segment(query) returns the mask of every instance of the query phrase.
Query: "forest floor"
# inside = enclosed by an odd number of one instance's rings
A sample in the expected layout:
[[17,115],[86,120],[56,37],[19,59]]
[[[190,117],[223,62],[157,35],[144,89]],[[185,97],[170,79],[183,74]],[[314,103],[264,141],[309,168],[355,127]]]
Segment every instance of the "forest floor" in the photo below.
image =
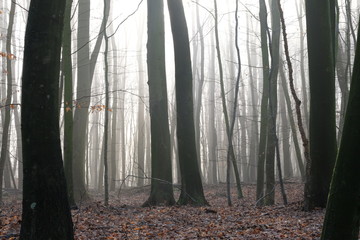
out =
[[[289,204],[284,206],[281,200],[280,191],[276,188],[276,204],[268,207],[255,207],[255,185],[243,185],[244,199],[237,200],[235,188],[232,189],[233,197],[233,207],[227,207],[226,189],[224,184],[213,186],[208,185],[204,187],[206,197],[211,206],[201,207],[182,206],[145,208],[140,206],[147,199],[149,192],[149,187],[126,189],[122,189],[119,196],[117,192],[112,194],[109,206],[104,206],[101,195],[93,193],[91,200],[82,203],[77,210],[72,210],[75,233],[75,239],[79,240],[124,239],[250,239],[275,239],[308,240],[319,239],[325,210],[320,209],[310,212],[304,212],[301,208],[303,193],[303,185],[296,183],[287,183],[285,186]],[[3,206],[0,211],[0,239],[18,239],[21,219],[21,194],[5,193]],[[174,195],[179,196],[177,190]]]

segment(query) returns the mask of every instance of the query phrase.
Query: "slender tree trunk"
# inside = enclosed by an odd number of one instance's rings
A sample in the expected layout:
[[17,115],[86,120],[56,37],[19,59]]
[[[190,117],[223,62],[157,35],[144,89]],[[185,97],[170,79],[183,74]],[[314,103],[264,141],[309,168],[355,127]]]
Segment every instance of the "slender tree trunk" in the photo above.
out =
[[[253,60],[251,56],[256,57],[256,51],[254,47],[250,48],[250,28],[247,24],[247,56],[248,64],[250,65],[249,70],[249,81],[251,100],[251,117],[252,119],[250,128],[248,128],[248,135],[250,143],[249,146],[249,169],[250,173],[249,180],[252,182],[256,180],[256,155],[258,152],[258,137],[259,133],[258,126],[258,120],[257,111],[258,113],[257,104],[257,94],[255,94],[257,84],[256,81],[256,74],[255,74],[257,70],[253,71],[253,66],[256,66],[256,61]],[[250,21],[248,19],[247,23]]]
[[266,4],[264,0],[259,0],[260,10],[260,14],[261,40],[262,62],[263,72],[262,76],[263,80],[263,84],[261,104],[260,130],[259,147],[257,170],[257,188],[256,193],[257,205],[263,205],[264,187],[264,175],[265,165],[266,135],[268,122],[267,121],[269,94],[269,56],[268,52],[267,33],[268,29],[267,22],[267,13]]
[[[109,75],[108,56],[109,40],[106,28],[104,30],[104,38],[105,44],[104,57],[105,69],[104,73],[105,77],[104,76],[105,84],[105,107],[104,112],[105,110],[104,125],[104,205],[106,206],[108,205],[109,197],[109,186],[108,179],[109,181],[108,172],[108,149],[109,127]],[[105,0],[103,1],[104,5],[104,13],[103,11],[104,18],[108,19],[105,17],[109,14],[110,4],[111,0]]]
[[[208,157],[210,168],[209,168],[210,184],[218,184],[217,163],[218,158],[217,153],[217,136],[215,124],[216,120],[215,115],[216,102],[215,97],[215,80],[214,75],[215,77],[215,49],[211,48],[210,64],[209,71],[211,76],[213,76],[208,85],[208,96],[209,100],[208,115]],[[214,38],[211,38],[211,42],[213,43]]]
[[272,27],[272,38],[270,47],[271,55],[271,67],[269,79],[269,98],[268,121],[267,137],[266,156],[266,188],[265,195],[266,193],[265,202],[266,205],[271,205],[275,203],[275,150],[278,146],[277,147],[278,140],[276,132],[277,114],[277,83],[279,67],[279,57],[280,35],[281,31],[280,24],[280,18],[277,4],[277,0],[271,0],[271,7],[272,13],[271,17]]
[[[232,164],[234,169],[235,177],[237,186],[237,190],[238,198],[240,198],[243,196],[242,193],[239,173],[237,165],[236,160],[235,154],[233,146],[233,128],[234,124],[232,122],[230,125],[230,120],[228,114],[227,106],[226,101],[226,97],[223,74],[223,70],[221,56],[219,39],[218,28],[217,0],[214,0],[215,12],[214,16],[215,20],[215,36],[217,56],[218,62],[221,91],[222,105],[225,123],[226,129],[226,134],[228,139],[227,158],[228,172],[230,175],[230,164]],[[228,180],[227,179],[228,187],[227,185],[228,199],[228,205],[231,205],[231,200],[229,199],[230,195],[230,190],[229,186],[230,182],[229,176],[227,176]],[[236,120],[231,120],[234,122]],[[234,116],[235,118],[235,113]]]
[[[8,145],[9,130],[11,117],[11,113],[12,89],[13,82],[12,77],[13,79],[12,64],[12,60],[9,56],[6,60],[7,82],[5,108],[5,116],[3,121],[3,125],[0,160],[0,189],[2,189],[3,175],[5,167],[6,160],[8,157],[9,143]],[[12,52],[11,49],[12,36],[15,11],[15,7],[16,3],[12,1],[9,16],[9,22],[7,30],[6,50],[9,55]],[[0,190],[0,203],[2,200],[2,190]]]
[[[199,79],[198,81],[197,88],[195,88],[195,106],[194,110],[195,120],[196,140],[197,148],[196,146],[200,170],[203,168],[201,168],[200,141],[200,131],[201,133],[200,119],[202,104],[202,99],[203,87],[205,79],[205,52],[204,35],[202,27],[200,21],[199,5],[197,3],[196,6],[196,21],[199,37],[198,37],[200,44],[200,74],[199,78],[193,78],[195,81],[195,79]],[[196,73],[197,72],[193,67],[194,73]],[[198,63],[194,61],[194,65]]]
[[305,169],[303,161],[298,138],[296,125],[295,120],[293,114],[291,102],[286,82],[286,79],[282,62],[280,59],[280,77],[283,91],[286,103],[287,111],[290,124],[292,131],[292,138],[294,145],[298,166],[300,173],[300,175],[303,181],[305,180]]
[[111,142],[111,147],[110,145],[111,153],[111,160],[110,179],[110,191],[114,191],[116,186],[116,180],[118,164],[118,153],[117,149],[118,143],[117,145],[118,137],[117,133],[118,121],[118,99],[117,101],[118,95],[117,91],[118,89],[118,69],[117,71],[118,65],[118,57],[116,43],[113,37],[111,43],[112,43],[113,57],[112,55],[113,64],[113,71],[114,75],[113,80],[114,81],[113,86],[113,100],[112,105],[113,115],[112,119]]
[[74,195],[76,202],[88,198],[85,183],[85,150],[86,148],[85,135],[88,122],[88,109],[90,104],[88,96],[90,95],[91,84],[90,77],[90,60],[89,51],[90,51],[88,43],[89,39],[90,13],[90,0],[79,0],[78,9],[78,27],[77,48],[79,48],[77,55],[77,64],[78,68],[77,75],[77,83],[76,96],[77,98],[75,103],[77,106],[74,113],[73,140],[73,171]]
[[[282,147],[283,168],[284,178],[288,178],[293,177],[293,171],[291,158],[290,147],[290,128],[288,122],[287,111],[285,103],[285,99],[283,91],[282,92],[281,96],[280,94],[279,103],[281,119]],[[293,112],[289,112],[290,115]],[[281,80],[281,75],[280,78]]]
[[104,31],[109,14],[109,7],[104,14],[95,46],[91,56],[90,55],[89,43],[90,9],[90,0],[79,0],[78,8],[78,40],[77,45],[78,49],[78,60],[77,105],[74,115],[74,143],[73,154],[74,192],[75,200],[79,200],[88,198],[85,185],[85,162],[86,142],[84,142],[89,117],[88,113],[90,102],[91,89],[96,62],[99,54],[101,45],[104,35]]
[[62,60],[62,64],[64,79],[64,141],[63,145],[65,174],[67,181],[67,189],[70,206],[74,206],[75,204],[73,186],[73,141],[73,99],[72,95],[73,91],[72,65],[71,52],[71,12],[72,0],[67,0],[66,5],[64,19],[63,41]]
[[[137,171],[137,186],[144,186],[145,168],[144,162],[145,158],[145,132],[144,109],[144,84],[145,86],[144,72],[142,59],[142,55],[139,54],[137,59],[138,63],[138,67],[139,75],[138,73],[139,83],[138,91],[139,96],[138,103],[138,114],[137,119],[138,127],[137,131],[138,131],[137,141],[138,145],[137,150],[137,164],[138,162]],[[143,36],[142,38],[142,34],[143,30],[141,26],[141,32],[138,37],[138,41],[139,53],[143,52],[141,47]]]
[[308,97],[308,93],[306,81],[305,64],[305,48],[304,37],[305,39],[306,35],[304,32],[303,21],[303,16],[304,0],[300,0],[299,7],[297,3],[295,5],[296,7],[299,26],[300,44],[300,74],[301,78],[302,94],[302,101],[304,118],[305,125],[306,129],[309,129],[309,116]]

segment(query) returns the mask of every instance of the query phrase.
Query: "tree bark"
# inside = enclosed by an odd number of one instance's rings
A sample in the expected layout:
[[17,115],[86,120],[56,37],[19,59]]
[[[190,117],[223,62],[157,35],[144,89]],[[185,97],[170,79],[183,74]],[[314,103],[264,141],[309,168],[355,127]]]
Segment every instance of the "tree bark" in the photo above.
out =
[[66,6],[64,16],[63,44],[62,57],[62,64],[64,79],[64,144],[63,142],[64,147],[63,152],[64,156],[64,160],[65,174],[67,182],[67,189],[70,206],[74,206],[75,204],[73,185],[73,123],[73,99],[72,95],[73,91],[72,65],[71,52],[71,12],[72,0],[66,0]]
[[[2,200],[2,195],[3,175],[5,168],[6,160],[8,157],[9,146],[8,142],[10,122],[11,118],[11,114],[10,109],[11,111],[12,91],[13,79],[12,66],[12,59],[8,57],[7,59],[6,57],[7,84],[4,119],[3,122],[3,127],[1,147],[0,162],[0,203]],[[14,19],[15,11],[15,2],[12,2],[10,11],[9,15],[10,17],[7,31],[6,50],[9,55],[11,52],[11,45]]]
[[[332,179],[328,201],[321,239],[324,240],[333,240],[337,239],[348,240],[358,239],[359,229],[360,210],[358,198],[360,191],[360,182],[358,176],[358,170],[360,167],[360,163],[358,160],[360,153],[360,149],[358,145],[360,138],[360,62],[360,40],[357,44],[351,85],[349,99],[345,119],[343,132],[338,155]],[[360,39],[360,30],[358,33],[358,39]]]
[[335,87],[333,41],[333,30],[330,5],[329,1],[322,1],[322,2],[307,0],[306,5],[307,35],[308,45],[309,67],[310,97],[310,123],[309,127],[310,133],[310,154],[311,164],[309,176],[305,189],[305,197],[304,206],[305,210],[311,210],[317,207],[326,207],[327,199],[332,172],[335,161],[337,148],[336,137],[335,112]]
[[256,195],[257,205],[263,205],[264,187],[264,173],[265,165],[266,135],[268,122],[267,121],[268,106],[269,96],[269,58],[267,38],[268,25],[267,24],[267,13],[266,4],[264,0],[259,0],[260,10],[259,14],[260,16],[261,38],[262,63],[263,71],[262,77],[263,79],[262,97],[261,102],[260,132],[259,147],[257,170],[257,180]]
[[25,46],[22,85],[22,110],[21,115],[23,143],[24,170],[23,199],[22,219],[20,235],[20,240],[73,239],[73,228],[67,194],[65,177],[61,153],[58,104],[60,60],[65,5],[65,1],[31,0],[25,36]]
[[174,45],[175,65],[175,78],[176,98],[177,120],[177,135],[179,159],[181,175],[181,191],[178,203],[182,205],[186,204],[199,205],[208,205],[203,192],[203,189],[197,157],[195,137],[194,116],[192,72],[188,32],[182,0],[168,0],[168,6],[170,17]]
[[148,76],[150,107],[151,131],[151,191],[148,199],[142,206],[161,205],[173,205],[175,202],[173,194],[171,153],[170,136],[168,118],[168,107],[165,62],[165,49],[164,26],[164,15],[163,0],[148,0],[148,35],[147,52]]

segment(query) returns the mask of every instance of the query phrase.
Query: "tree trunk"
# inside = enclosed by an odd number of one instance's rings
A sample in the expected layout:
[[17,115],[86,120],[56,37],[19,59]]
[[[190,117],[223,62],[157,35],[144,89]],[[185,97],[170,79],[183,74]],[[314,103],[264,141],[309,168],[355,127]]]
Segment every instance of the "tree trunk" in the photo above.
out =
[[329,1],[317,2],[319,1],[306,0],[306,7],[307,31],[309,66],[310,98],[310,155],[311,163],[309,179],[306,183],[305,192],[305,199],[304,206],[305,210],[311,210],[317,207],[326,207],[327,198],[332,171],[335,161],[337,148],[336,139],[335,110],[335,88],[333,44],[332,36],[331,13]]
[[117,175],[118,167],[118,153],[117,149],[118,143],[117,144],[118,138],[117,132],[118,122],[118,99],[117,101],[118,95],[117,91],[118,89],[118,82],[119,80],[117,67],[118,69],[118,57],[116,44],[114,39],[113,37],[111,43],[112,43],[113,57],[112,55],[113,64],[113,70],[112,70],[114,75],[113,80],[113,95],[112,110],[113,114],[112,121],[111,140],[111,144],[110,148],[111,155],[110,184],[110,191],[114,191],[116,186]]
[[262,64],[263,70],[262,79],[263,77],[263,84],[261,104],[260,130],[259,147],[257,171],[257,180],[256,195],[257,205],[263,205],[264,187],[264,178],[265,160],[266,140],[267,124],[268,126],[267,117],[268,110],[269,92],[269,59],[267,37],[268,26],[267,23],[267,13],[266,4],[264,0],[259,0],[260,7],[260,11],[259,13],[260,17],[261,37]]
[[[198,39],[200,43],[200,73],[198,83],[193,85],[197,86],[195,89],[194,99],[195,101],[194,111],[196,136],[196,143],[197,155],[199,163],[200,170],[201,172],[201,158],[200,149],[201,151],[200,142],[200,131],[201,133],[200,119],[202,104],[202,97],[203,87],[205,79],[205,75],[204,71],[205,67],[205,51],[204,36],[202,27],[200,21],[199,6],[200,5],[196,4],[196,21],[198,32]],[[197,71],[196,72],[194,68],[194,76]],[[194,64],[198,64],[198,63],[194,61]],[[198,4],[198,0],[196,1]],[[193,78],[194,80],[197,78]]]
[[165,64],[165,50],[164,27],[164,17],[163,0],[148,0],[148,33],[147,54],[149,94],[150,102],[151,134],[151,190],[149,198],[142,206],[158,205],[163,204],[172,206],[175,202],[173,194],[171,153],[170,136],[168,118],[168,107]]
[[[258,110],[257,106],[258,102],[257,100],[258,98],[256,93],[257,79],[257,70],[253,71],[252,67],[257,65],[257,61],[255,57],[257,54],[255,47],[250,48],[250,27],[247,25],[247,56],[248,62],[250,66],[249,69],[249,83],[251,99],[251,105],[252,107],[250,111],[252,120],[251,122],[251,126],[248,130],[248,135],[250,143],[249,146],[249,180],[252,182],[256,181],[256,156],[258,152],[258,141],[259,141],[258,137],[259,133],[258,124],[258,113],[257,115]],[[253,29],[252,24],[251,29]]]
[[[11,113],[12,89],[13,82],[12,77],[13,79],[12,66],[12,60],[9,56],[6,59],[7,82],[7,86],[5,106],[5,116],[3,122],[2,142],[1,146],[0,163],[0,203],[2,200],[2,189],[3,175],[6,161],[8,157],[9,146],[8,142],[10,122],[11,118]],[[11,52],[11,45],[14,19],[15,11],[15,7],[16,3],[12,1],[9,15],[10,17],[7,31],[6,50],[9,55]]]
[[190,52],[188,32],[182,0],[168,0],[168,6],[170,17],[174,45],[175,65],[175,78],[176,98],[177,120],[177,136],[182,188],[178,202],[179,204],[208,205],[203,192],[203,189],[197,157],[195,137],[193,94],[192,74]]
[[289,94],[286,82],[286,79],[282,62],[280,59],[280,77],[283,91],[286,103],[286,104],[288,115],[289,120],[292,131],[292,137],[294,145],[298,166],[300,172],[301,178],[304,182],[305,178],[305,169],[303,161],[298,138],[296,125],[295,120],[293,114],[290,97]]
[[88,198],[85,183],[85,151],[86,147],[85,137],[88,120],[88,111],[90,103],[90,99],[86,97],[90,95],[91,86],[90,69],[90,60],[89,51],[90,51],[88,43],[89,39],[90,11],[90,0],[79,0],[78,7],[78,27],[77,46],[79,49],[77,53],[77,63],[78,69],[77,74],[76,105],[76,109],[74,113],[73,140],[73,171],[74,195],[76,202]]
[[[143,64],[142,60],[142,56],[143,55],[139,54],[137,59],[138,63],[138,73],[139,82],[138,90],[139,88],[138,111],[137,122],[138,126],[137,133],[138,131],[137,140],[137,145],[138,143],[137,150],[137,186],[144,186],[145,174],[145,167],[144,163],[145,157],[145,133],[144,108],[144,90],[145,84]],[[139,51],[141,54],[142,50],[143,29],[141,26],[141,32],[138,37],[138,43]]]
[[[104,72],[105,78],[104,76],[105,90],[105,104],[104,115],[105,113],[104,122],[104,176],[104,205],[108,207],[109,196],[108,169],[108,152],[109,124],[109,71],[108,56],[109,40],[106,29],[105,27],[104,32],[105,49],[104,52],[104,63],[105,67]],[[109,12],[111,0],[103,0],[104,6],[103,16],[105,19],[109,18],[107,16]]]
[[271,55],[271,67],[269,79],[269,98],[268,121],[267,137],[266,154],[266,188],[265,195],[266,193],[265,202],[266,205],[273,205],[275,202],[275,149],[277,146],[277,136],[276,132],[277,114],[277,83],[279,67],[279,59],[280,33],[281,33],[279,12],[276,0],[271,0],[271,7],[272,13],[271,17],[272,27],[272,38],[270,47]]
[[65,5],[65,1],[53,1],[31,0],[25,36],[25,46],[22,85],[22,110],[21,115],[23,143],[24,175],[22,221],[20,235],[20,240],[73,239],[73,228],[67,194],[65,177],[61,153],[58,107],[60,57]]
[[[343,132],[338,155],[332,179],[328,201],[321,239],[325,240],[336,240],[334,239],[349,240],[358,239],[360,212],[358,197],[360,193],[360,182],[358,176],[358,170],[360,167],[360,163],[358,160],[360,153],[360,149],[358,145],[360,138],[360,67],[360,40],[357,44],[352,79],[349,98],[345,119]],[[360,39],[360,30],[358,33],[358,39]]]
[[236,161],[236,158],[233,145],[233,124],[230,124],[230,121],[227,107],[226,98],[225,87],[223,73],[223,69],[221,56],[220,45],[218,30],[218,23],[217,4],[216,0],[214,0],[215,14],[214,12],[215,28],[215,39],[217,55],[219,71],[220,84],[221,90],[222,107],[226,130],[226,134],[228,143],[227,152],[227,187],[228,201],[228,205],[231,205],[230,192],[230,164],[234,165],[233,166],[236,180],[238,198],[242,198],[242,192],[241,188],[240,177]]
[[[281,121],[282,144],[282,148],[283,168],[284,178],[288,178],[293,177],[293,171],[291,158],[290,147],[290,128],[288,123],[287,111],[285,104],[285,99],[283,91],[282,90],[282,95],[280,95],[279,102]],[[292,112],[289,112],[288,114],[292,114]]]
[[64,16],[63,44],[62,59],[62,63],[64,79],[64,141],[63,145],[65,174],[67,182],[67,189],[70,206],[74,206],[75,204],[73,188],[73,173],[72,175],[73,167],[73,126],[73,99],[72,95],[73,91],[72,65],[71,52],[71,12],[72,0],[66,0],[66,6]]
[[[214,79],[215,73],[215,49],[211,47],[210,65],[209,70],[210,76],[213,76],[208,85],[208,96],[209,100],[208,115],[208,148],[209,172],[209,179],[211,184],[218,184],[217,164],[218,160],[217,147],[217,138],[215,122],[216,122],[215,113],[216,104],[215,95],[215,77]],[[211,42],[213,43],[214,38],[211,38]]]

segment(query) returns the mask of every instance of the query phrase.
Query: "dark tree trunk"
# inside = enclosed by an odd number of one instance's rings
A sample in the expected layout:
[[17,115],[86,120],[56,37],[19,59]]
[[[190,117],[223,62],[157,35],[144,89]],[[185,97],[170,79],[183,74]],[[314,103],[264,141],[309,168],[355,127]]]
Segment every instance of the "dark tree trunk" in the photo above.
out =
[[272,38],[270,47],[271,51],[271,69],[269,79],[269,99],[268,118],[268,122],[266,152],[266,190],[265,205],[271,205],[275,203],[275,150],[277,146],[276,124],[277,122],[277,83],[279,67],[279,57],[280,35],[281,31],[280,26],[280,18],[277,4],[277,0],[271,0],[271,7],[272,13],[271,17],[272,29]]
[[21,115],[22,125],[24,173],[22,219],[20,236],[21,240],[73,239],[73,228],[67,194],[65,177],[61,153],[58,106],[60,55],[64,17],[65,1],[32,0],[30,5],[25,38],[25,46],[22,85],[22,111]]
[[183,5],[181,0],[168,0],[168,6],[170,15],[172,32],[174,45],[175,59],[175,78],[176,96],[177,118],[177,136],[182,188],[178,203],[183,204],[206,205],[207,203],[204,194],[197,157],[195,135],[193,102],[192,79],[192,74],[190,52],[188,33]]
[[71,12],[72,0],[66,0],[66,7],[64,17],[63,43],[62,58],[63,63],[62,63],[64,79],[64,144],[64,160],[65,174],[67,182],[67,187],[69,202],[71,206],[75,205],[74,195],[73,188],[73,176],[72,172],[73,168],[72,164],[73,154],[73,99],[72,95],[73,89],[72,66],[71,51]]
[[264,179],[265,161],[266,139],[266,135],[268,122],[267,121],[267,116],[269,96],[269,59],[267,37],[267,32],[268,28],[267,23],[267,13],[266,4],[264,0],[259,0],[260,10],[259,14],[260,16],[261,38],[262,63],[263,71],[262,77],[263,79],[262,97],[261,102],[260,132],[259,143],[258,155],[257,172],[257,176],[256,199],[258,205],[262,205],[263,201],[262,201],[264,194]]
[[[359,157],[360,153],[359,143],[360,139],[360,51],[360,41],[358,40],[356,50],[353,73],[348,104],[345,119],[342,137],[338,155],[332,179],[327,207],[321,239],[326,240],[349,240],[358,239],[359,230],[360,210],[359,204],[360,186],[358,171],[360,167]],[[360,39],[360,30],[357,37]]]
[[168,118],[168,107],[165,62],[165,50],[164,27],[164,17],[163,0],[148,0],[148,31],[147,56],[149,87],[150,108],[151,130],[151,187],[150,196],[143,206],[166,204],[167,205],[173,205],[175,202],[173,194],[172,177],[172,172],[170,136]]
[[310,101],[310,123],[309,127],[310,139],[310,157],[311,161],[310,174],[305,186],[305,199],[304,206],[306,210],[311,210],[316,207],[326,207],[328,193],[333,167],[335,162],[337,145],[336,140],[335,109],[335,88],[333,42],[332,38],[333,28],[331,18],[330,1],[318,1],[306,0],[306,7],[307,31],[309,63]]
[[[108,55],[109,43],[109,39],[107,35],[107,31],[108,30],[104,29],[104,39],[105,43],[104,58],[104,63],[105,67],[104,71],[105,77],[104,76],[105,91],[105,106],[104,129],[104,164],[104,205],[106,206],[108,205],[109,197],[109,186],[108,179],[109,181],[108,174],[108,161],[109,163],[108,156],[108,152],[109,124],[109,70]],[[103,18],[107,20],[110,7],[110,4],[111,0],[104,0]],[[106,25],[106,20],[105,23]]]

